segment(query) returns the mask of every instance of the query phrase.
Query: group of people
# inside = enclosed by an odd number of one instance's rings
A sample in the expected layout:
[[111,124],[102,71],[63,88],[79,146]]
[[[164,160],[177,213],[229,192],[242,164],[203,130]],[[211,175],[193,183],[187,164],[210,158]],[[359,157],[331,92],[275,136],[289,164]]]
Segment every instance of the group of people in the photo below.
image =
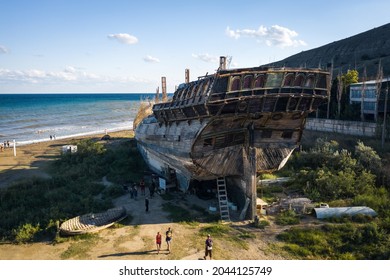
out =
[[[124,185],[124,189],[130,193],[130,198],[133,199],[137,199],[139,191],[140,193],[140,195],[145,196],[146,194],[146,185],[144,179],[141,179],[139,183],[140,184],[134,183],[131,185],[129,189],[126,185]],[[150,186],[149,187],[149,194],[150,198],[153,198],[156,191],[156,185],[155,181],[152,180],[152,182]]]
[[[213,240],[212,241],[211,237],[209,233],[205,242],[205,251],[204,260],[208,259],[207,258],[208,255],[211,261],[212,258]],[[171,228],[169,227],[165,234],[165,240],[167,244],[167,247],[168,255],[171,251],[171,244],[173,232]],[[157,231],[156,238],[157,254],[159,254],[161,250],[162,236],[159,231],[158,233]]]
[[[169,227],[165,234],[166,235],[165,240],[167,244],[167,247],[168,255],[171,251],[171,244],[173,232],[171,228]],[[160,232],[157,232],[156,238],[157,254],[159,254],[161,249],[162,238],[162,234],[161,236]]]
[[141,195],[146,197],[145,198],[145,211],[149,213],[149,198],[153,198],[156,191],[156,184],[155,180],[152,179],[152,183],[149,187],[149,196],[146,196],[146,185],[144,179],[141,179],[139,183],[140,184],[135,183],[131,184],[133,185],[129,187],[127,185],[123,185],[124,190],[130,193],[130,198],[133,199],[137,200],[138,195],[139,191]]
[[7,139],[7,141],[4,141],[4,143],[0,143],[0,151],[4,151],[5,149],[10,147],[10,143]]
[[[150,197],[146,196],[146,185],[144,179],[140,180],[139,184],[135,183],[128,189],[128,187],[124,186],[125,189],[129,191],[131,199],[137,199],[138,193],[139,191],[143,197],[145,195],[145,211],[149,213],[149,198],[153,197],[156,190],[156,183],[155,176],[152,176],[152,181],[149,187],[149,196]],[[212,260],[213,239],[212,241],[211,237],[209,233],[205,242],[205,254],[203,258],[206,260],[208,256]],[[171,245],[173,234],[173,230],[169,227],[165,233],[165,240],[167,247],[168,254],[171,253]],[[157,254],[159,254],[161,250],[162,239],[163,239],[161,232],[157,232],[155,239],[157,250]]]

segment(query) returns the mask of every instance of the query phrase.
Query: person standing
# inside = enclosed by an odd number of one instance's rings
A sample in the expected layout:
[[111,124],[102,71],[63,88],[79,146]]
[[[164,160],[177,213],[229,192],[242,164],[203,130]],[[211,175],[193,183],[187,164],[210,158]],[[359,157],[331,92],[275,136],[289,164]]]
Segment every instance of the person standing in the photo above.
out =
[[149,212],[149,200],[147,196],[145,199],[145,211],[148,212]]
[[162,237],[160,233],[161,232],[157,232],[156,239],[157,253],[158,255],[161,249],[161,243]]
[[141,191],[141,195],[145,195],[145,183],[144,179],[141,179],[140,184],[139,183]]
[[208,255],[209,255],[211,261],[212,257],[212,252],[213,242],[209,233],[205,242],[205,255],[204,257],[205,261]]
[[133,195],[135,200],[137,200],[137,198],[138,192],[136,183],[134,183],[133,188]]
[[152,182],[150,186],[149,185],[149,189],[150,197],[152,198],[154,197],[155,187],[155,183],[152,179]]
[[166,236],[167,250],[170,254],[171,251],[171,245],[172,235],[173,233],[171,228],[170,229],[170,226],[166,232]]

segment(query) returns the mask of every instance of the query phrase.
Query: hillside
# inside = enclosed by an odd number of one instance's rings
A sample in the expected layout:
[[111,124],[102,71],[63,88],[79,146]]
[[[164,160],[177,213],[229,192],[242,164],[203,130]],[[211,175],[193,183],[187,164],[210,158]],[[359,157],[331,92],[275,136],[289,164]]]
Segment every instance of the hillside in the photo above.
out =
[[333,59],[335,74],[341,70],[343,74],[349,69],[356,69],[362,75],[364,66],[366,66],[368,79],[375,79],[378,67],[378,63],[380,59],[383,66],[384,77],[390,76],[390,23],[338,41],[336,41],[320,47],[299,53],[268,65],[292,67],[299,67],[303,66],[310,67],[328,67]]

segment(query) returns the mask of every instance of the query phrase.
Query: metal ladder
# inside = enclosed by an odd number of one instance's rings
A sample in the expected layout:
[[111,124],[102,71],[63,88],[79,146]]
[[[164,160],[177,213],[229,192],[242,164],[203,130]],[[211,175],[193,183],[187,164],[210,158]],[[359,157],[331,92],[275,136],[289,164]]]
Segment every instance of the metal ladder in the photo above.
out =
[[221,218],[222,221],[226,222],[230,221],[229,209],[228,204],[227,192],[226,187],[226,182],[225,177],[220,177],[218,178],[217,179],[217,190],[218,194],[219,206]]

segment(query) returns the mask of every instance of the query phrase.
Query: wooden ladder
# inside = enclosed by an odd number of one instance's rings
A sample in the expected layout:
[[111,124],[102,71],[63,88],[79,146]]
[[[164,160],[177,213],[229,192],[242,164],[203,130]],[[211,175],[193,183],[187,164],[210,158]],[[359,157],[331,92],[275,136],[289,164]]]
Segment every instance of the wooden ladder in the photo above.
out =
[[217,190],[218,194],[219,206],[221,218],[222,221],[226,222],[230,221],[229,209],[228,204],[227,192],[226,187],[226,182],[225,177],[220,177],[218,178],[217,179]]

